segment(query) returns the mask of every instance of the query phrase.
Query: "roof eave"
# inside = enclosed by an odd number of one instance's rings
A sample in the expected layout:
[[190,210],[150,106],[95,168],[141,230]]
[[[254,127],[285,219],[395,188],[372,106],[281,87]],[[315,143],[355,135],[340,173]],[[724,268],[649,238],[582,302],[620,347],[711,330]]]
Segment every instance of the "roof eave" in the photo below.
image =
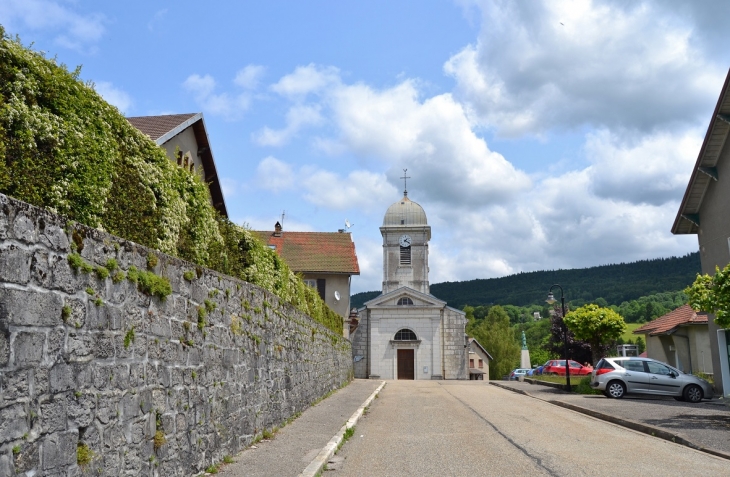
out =
[[[671,230],[672,234],[696,234],[700,226],[688,218],[688,214],[694,214],[695,212],[688,211],[687,208],[691,193],[697,181],[698,173],[703,174],[700,170],[711,134],[717,122],[721,107],[727,94],[730,83],[730,69],[726,76],[724,84],[716,105],[701,148],[676,217]],[[705,191],[710,182],[706,181],[697,207],[698,211],[701,206]]]

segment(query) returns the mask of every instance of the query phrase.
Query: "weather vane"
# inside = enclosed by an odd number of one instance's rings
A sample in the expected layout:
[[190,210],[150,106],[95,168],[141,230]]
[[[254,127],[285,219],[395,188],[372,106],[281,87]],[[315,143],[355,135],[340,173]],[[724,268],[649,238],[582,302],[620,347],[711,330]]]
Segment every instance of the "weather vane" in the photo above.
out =
[[400,178],[404,180],[404,196],[407,196],[407,179],[411,177],[407,176],[407,169],[403,169],[404,171],[404,176]]

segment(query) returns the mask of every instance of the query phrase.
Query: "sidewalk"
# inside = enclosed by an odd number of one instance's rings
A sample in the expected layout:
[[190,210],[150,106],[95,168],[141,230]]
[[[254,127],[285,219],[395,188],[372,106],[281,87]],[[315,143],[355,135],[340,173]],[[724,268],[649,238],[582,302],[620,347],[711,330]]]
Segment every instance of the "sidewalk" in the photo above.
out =
[[307,466],[338,432],[346,422],[382,382],[378,380],[362,380],[356,379],[347,386],[321,402],[303,412],[301,416],[278,432],[272,440],[259,442],[256,446],[245,450],[233,457],[235,463],[221,467],[219,474],[230,477],[268,477],[272,476],[293,477],[301,473]]
[[511,381],[490,381],[493,385],[520,393],[630,428],[730,459],[730,409],[717,399],[694,404],[676,401],[670,397],[629,395],[622,399],[610,399],[600,395],[586,395],[570,393],[543,385]]

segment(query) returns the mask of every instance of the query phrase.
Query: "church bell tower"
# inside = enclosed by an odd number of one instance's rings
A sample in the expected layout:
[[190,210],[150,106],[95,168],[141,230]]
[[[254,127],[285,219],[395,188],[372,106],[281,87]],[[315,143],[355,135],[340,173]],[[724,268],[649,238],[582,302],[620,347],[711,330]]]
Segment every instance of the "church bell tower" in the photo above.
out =
[[422,293],[429,294],[428,268],[428,242],[431,237],[431,227],[428,225],[425,212],[419,204],[409,199],[406,189],[403,198],[391,205],[387,210],[380,230],[383,238],[383,283],[382,290],[384,294],[402,287],[408,287]]

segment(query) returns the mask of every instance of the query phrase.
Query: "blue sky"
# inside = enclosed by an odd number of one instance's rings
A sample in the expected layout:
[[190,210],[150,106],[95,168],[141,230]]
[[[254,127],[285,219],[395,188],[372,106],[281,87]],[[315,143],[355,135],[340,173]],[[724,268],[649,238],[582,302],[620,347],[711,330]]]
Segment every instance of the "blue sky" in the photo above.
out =
[[682,254],[697,250],[696,237],[672,237],[670,230],[730,62],[725,19],[730,7],[721,1],[403,1],[217,2],[6,0],[0,3],[0,22],[9,33],[71,67],[82,65],[82,79],[95,82],[97,91],[128,116],[203,111],[231,219],[255,228],[271,229],[285,209],[284,230],[337,231],[349,219],[363,273],[352,281],[354,292],[380,289],[382,254],[379,226],[386,208],[402,195],[401,171],[407,167],[409,196],[424,207],[433,230],[430,259],[431,283],[491,277],[532,270],[581,267]]

